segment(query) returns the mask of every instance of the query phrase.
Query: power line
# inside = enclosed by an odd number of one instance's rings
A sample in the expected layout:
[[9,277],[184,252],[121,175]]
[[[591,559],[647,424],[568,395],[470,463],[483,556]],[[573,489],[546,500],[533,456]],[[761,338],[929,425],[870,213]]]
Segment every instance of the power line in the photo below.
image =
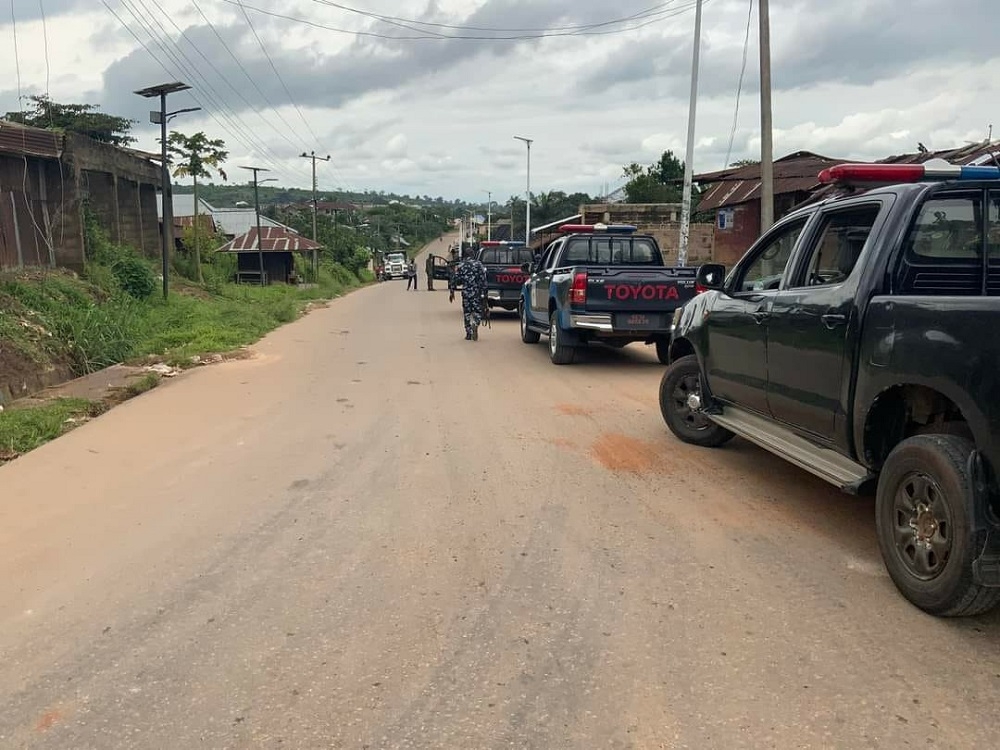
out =
[[306,126],[316,143],[319,144],[320,140],[309,124],[298,105],[295,101],[289,89],[267,50],[256,30],[242,2],[237,2],[249,27],[275,75],[281,84],[290,102],[293,106]]
[[[200,80],[206,91],[207,96],[214,97],[219,106],[219,114],[229,122],[229,132],[233,133],[252,149],[260,152],[264,159],[280,171],[287,171],[288,167],[282,162],[280,156],[274,153],[268,145],[239,120],[239,116],[225,102],[218,92],[200,71],[195,63],[171,37],[163,25],[143,0],[132,0],[132,2],[142,7],[159,28],[163,36],[152,33],[160,47],[185,75],[193,80]],[[173,46],[179,55],[188,63],[187,67],[165,47],[169,44]],[[300,169],[292,167],[292,171],[297,173],[299,177],[305,179],[304,173]],[[144,27],[147,33],[151,33],[152,26]],[[205,110],[210,110],[200,100],[199,102]],[[130,12],[138,19],[136,13],[130,7]]]
[[753,14],[753,0],[750,0],[747,21],[745,38],[742,56],[742,65],[736,95],[736,99],[733,122],[728,144],[725,162],[722,168],[727,168],[730,164],[730,159],[737,129],[740,103],[747,63],[750,34]]
[[692,0],[685,5],[658,12],[656,17],[621,29],[587,31],[545,32],[506,36],[464,35],[445,35],[426,32],[416,35],[391,35],[368,31],[347,29],[328,25],[306,19],[275,12],[247,4],[241,0],[222,0],[222,2],[269,16],[319,29],[360,37],[376,38],[394,41],[415,41],[430,40],[443,41],[458,40],[481,41],[522,41],[558,37],[587,36],[600,36],[618,34],[637,30],[683,13],[693,8],[696,3]]
[[[293,128],[284,118],[274,104],[272,104],[265,93],[260,87],[254,78],[249,73],[222,36],[216,27],[203,11],[197,0],[192,0],[193,5],[212,31],[223,47],[239,68],[240,70],[262,99],[281,121],[290,131],[294,132]],[[302,139],[303,145],[308,145],[306,141]]]
[[[175,66],[179,70],[188,72],[185,67],[166,47],[156,34],[152,27],[147,27],[135,9],[124,0],[122,0],[122,4],[152,41]],[[176,73],[169,68],[119,15],[113,10],[106,0],[101,0],[105,6],[119,22],[140,44],[150,57],[162,67],[170,77],[176,77]],[[195,101],[223,131],[228,133],[239,132],[239,128],[232,125],[225,125],[216,116],[213,111],[197,93],[191,90],[190,94]],[[254,144],[252,138],[248,140],[251,150],[260,150],[260,147]],[[225,113],[220,113],[225,118]],[[265,148],[265,159],[267,157]]]
[[[169,15],[164,13],[166,18],[178,33],[179,37],[184,39],[188,44],[212,69],[216,74],[243,103],[249,109],[259,116],[264,123],[296,150],[300,147],[288,136],[286,132],[277,127],[267,118],[261,112],[239,89],[234,86],[209,57],[192,41]],[[308,145],[307,141],[301,140],[302,144]],[[286,121],[286,126],[291,130]]]
[[[670,0],[624,17],[590,24],[578,24],[566,26],[525,28],[503,28],[439,23],[379,14],[355,8],[328,0],[311,0],[315,3],[336,8],[404,28],[417,31],[426,31],[417,27],[426,27],[441,28],[465,31],[477,31],[497,33],[530,33],[562,31],[584,30],[614,25],[652,15],[676,1]],[[440,35],[444,38],[450,38],[449,35]]]

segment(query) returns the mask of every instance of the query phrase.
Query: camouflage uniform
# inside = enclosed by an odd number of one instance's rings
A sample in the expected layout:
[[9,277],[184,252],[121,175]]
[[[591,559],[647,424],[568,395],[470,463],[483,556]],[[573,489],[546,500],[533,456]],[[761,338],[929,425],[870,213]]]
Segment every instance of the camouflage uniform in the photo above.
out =
[[478,328],[481,324],[483,309],[483,302],[487,292],[486,285],[487,279],[485,266],[478,259],[472,258],[463,261],[457,265],[449,283],[449,289],[453,291],[460,286],[462,295],[462,301],[466,338],[476,340],[478,336]]

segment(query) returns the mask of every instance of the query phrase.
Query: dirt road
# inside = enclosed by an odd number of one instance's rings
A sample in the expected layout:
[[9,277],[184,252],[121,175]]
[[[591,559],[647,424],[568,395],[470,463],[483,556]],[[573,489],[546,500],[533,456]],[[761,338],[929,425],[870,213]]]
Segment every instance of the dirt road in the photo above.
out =
[[0,748],[484,748],[995,747],[1000,701],[1000,614],[973,621],[943,621],[922,615],[897,596],[876,555],[871,502],[847,497],[740,440],[717,452],[682,445],[666,433],[655,404],[661,367],[643,347],[593,352],[572,368],[551,366],[544,347],[520,344],[515,317],[497,317],[478,342],[465,342],[458,309],[443,291],[428,293],[421,274],[421,292],[394,281],[361,290],[271,335],[257,347],[258,358],[193,371],[0,469]]

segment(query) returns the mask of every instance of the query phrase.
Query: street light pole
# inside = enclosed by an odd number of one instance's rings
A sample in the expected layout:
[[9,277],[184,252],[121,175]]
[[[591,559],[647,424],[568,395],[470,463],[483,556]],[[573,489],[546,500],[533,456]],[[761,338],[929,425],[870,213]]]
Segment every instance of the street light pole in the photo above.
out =
[[530,158],[532,139],[519,136],[514,136],[515,139],[523,141],[527,147],[527,183],[526,206],[526,219],[525,246],[530,248],[531,202],[530,177]]
[[190,89],[192,87],[180,82],[173,82],[158,85],[135,91],[134,93],[145,98],[159,98],[160,111],[150,111],[150,122],[161,126],[161,187],[163,223],[161,235],[162,291],[164,300],[168,300],[169,286],[169,256],[173,241],[173,222],[171,181],[167,153],[167,122],[169,116],[167,110],[167,95]]
[[259,264],[260,284],[263,288],[265,284],[265,276],[262,243],[262,235],[258,183],[258,173],[269,171],[268,169],[257,167],[241,167],[244,169],[250,170],[253,174],[254,194],[256,219],[258,260]]
[[693,52],[689,114],[682,202],[680,234],[677,261],[677,266],[686,266],[689,243],[692,193],[694,149],[699,67],[702,13],[703,0],[697,0],[695,19],[695,34]]

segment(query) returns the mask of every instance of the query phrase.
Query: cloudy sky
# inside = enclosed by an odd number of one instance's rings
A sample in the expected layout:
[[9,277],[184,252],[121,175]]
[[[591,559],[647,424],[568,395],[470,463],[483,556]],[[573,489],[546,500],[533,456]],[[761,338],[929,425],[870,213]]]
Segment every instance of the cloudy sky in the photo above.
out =
[[[525,148],[513,135],[532,137],[532,189],[596,192],[621,185],[622,164],[654,162],[664,149],[685,150],[695,0],[341,0],[16,0],[2,25],[0,112],[15,109],[21,96],[48,91],[55,101],[99,103],[106,112],[135,117],[140,148],[156,149],[155,133],[147,123],[149,104],[131,91],[168,80],[183,80],[195,88],[170,99],[171,108],[202,106],[205,112],[179,116],[173,127],[224,138],[231,152],[229,178],[242,179],[236,164],[268,166],[281,185],[309,186],[309,162],[297,156],[306,150],[334,157],[318,169],[321,189],[383,190],[484,201],[486,189],[501,201],[525,188]],[[943,149],[986,137],[991,122],[1000,134],[1000,56],[997,0],[771,0],[775,156],[802,149],[836,157],[875,158],[916,149],[916,143]],[[736,159],[759,155],[758,60],[756,2],[735,135],[730,142],[751,0],[705,0],[695,171],[713,171]]]

